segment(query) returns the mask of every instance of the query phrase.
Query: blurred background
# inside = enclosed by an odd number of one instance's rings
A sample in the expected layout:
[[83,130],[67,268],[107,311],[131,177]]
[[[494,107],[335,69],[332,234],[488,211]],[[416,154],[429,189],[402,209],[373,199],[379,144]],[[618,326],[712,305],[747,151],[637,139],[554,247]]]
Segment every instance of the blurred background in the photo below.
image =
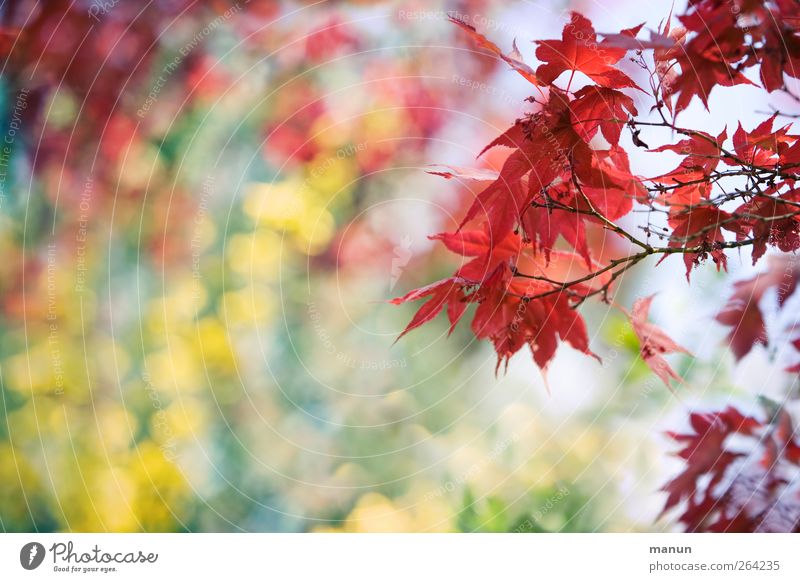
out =
[[[507,50],[515,37],[525,57],[533,57],[531,39],[558,38],[569,9],[581,10],[604,32],[665,18],[672,3],[473,0],[319,1],[4,1],[0,10],[0,104],[3,138],[0,168],[0,531],[663,531],[674,526],[658,516],[665,497],[657,489],[678,467],[663,431],[676,428],[694,402],[710,403],[785,388],[786,379],[761,351],[735,367],[720,342],[726,331],[711,322],[729,283],[707,265],[687,288],[680,258],[627,274],[617,298],[623,304],[658,290],[652,317],[698,357],[671,360],[689,382],[676,398],[638,360],[638,344],[619,310],[585,305],[598,363],[563,345],[545,381],[525,352],[496,376],[492,346],[476,342],[465,325],[447,339],[447,324],[441,319],[394,343],[416,307],[387,305],[384,301],[453,272],[460,259],[435,248],[426,235],[455,229],[474,191],[423,172],[428,163],[499,166],[504,151],[477,162],[474,155],[525,111],[526,82],[475,48],[444,15],[458,13]],[[746,87],[736,99],[718,97],[721,122],[745,118],[761,106]],[[651,174],[658,161],[637,153],[638,172]],[[735,276],[748,273],[746,257],[730,264]],[[713,125],[703,110],[690,109],[687,118]]]

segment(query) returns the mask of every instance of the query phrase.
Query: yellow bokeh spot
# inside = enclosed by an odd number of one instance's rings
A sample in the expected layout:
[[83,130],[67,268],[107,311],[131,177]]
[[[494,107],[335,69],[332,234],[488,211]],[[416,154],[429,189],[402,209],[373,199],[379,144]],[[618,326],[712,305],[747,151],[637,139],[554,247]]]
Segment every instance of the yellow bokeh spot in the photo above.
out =
[[6,360],[3,372],[7,388],[26,394],[42,395],[46,394],[55,395],[65,394],[72,399],[83,400],[88,394],[88,386],[85,380],[86,376],[85,361],[82,346],[74,338],[57,330],[46,329],[43,341],[31,345],[26,352],[12,356]]
[[340,531],[354,533],[417,532],[423,531],[436,532],[454,531],[452,521],[453,509],[445,504],[442,500],[429,498],[419,499],[419,495],[411,495],[399,499],[396,504],[381,494],[371,492],[361,496],[341,528],[323,527],[315,529],[321,532],[331,532]]
[[108,468],[98,471],[92,487],[92,501],[106,529],[112,532],[120,532],[137,531],[140,523],[133,510],[132,503],[135,496],[135,484],[131,478],[129,472],[121,469]]
[[279,275],[278,269],[282,242],[281,236],[274,232],[266,229],[261,228],[250,234],[239,234],[232,236],[228,242],[226,250],[226,258],[229,268],[234,272],[244,276],[247,281],[261,281],[265,282],[276,280]]
[[298,228],[296,236],[296,247],[302,252],[309,255],[315,255],[325,250],[335,232],[335,223],[332,215],[327,210],[319,209],[317,211],[308,213],[308,220]]
[[393,110],[374,111],[367,114],[363,117],[363,135],[369,135],[371,139],[376,141],[382,139],[396,137],[401,137],[405,135],[405,128],[407,120],[405,115],[401,110]]
[[275,300],[271,291],[265,285],[250,285],[238,291],[229,292],[224,294],[221,301],[222,306],[221,315],[227,325],[238,326],[244,325],[257,326],[265,323],[275,314]]
[[196,336],[198,357],[208,373],[228,373],[235,371],[235,355],[229,340],[228,330],[220,321],[213,317],[206,317],[198,322]]
[[323,153],[310,163],[307,169],[308,176],[305,185],[312,192],[307,196],[326,204],[341,205],[349,200],[349,195],[354,185],[353,181],[358,173],[353,156],[354,151],[345,148],[341,148],[335,151]]
[[198,366],[198,361],[195,354],[187,342],[180,338],[174,337],[170,339],[169,346],[160,351],[149,354],[145,360],[145,369],[149,375],[149,379],[153,389],[163,393],[182,392],[194,392],[200,390],[203,385],[203,379]]
[[293,180],[273,183],[251,183],[246,188],[243,207],[246,213],[258,223],[285,228],[293,228],[305,213],[305,202],[301,196],[302,184]]
[[75,100],[71,93],[63,89],[53,92],[49,106],[45,109],[47,112],[47,124],[57,129],[62,129],[68,127],[74,122],[77,111],[77,105]]
[[[0,483],[2,487],[0,497],[0,512],[6,523],[17,524],[24,524],[32,531],[33,527],[28,504],[41,503],[42,491],[39,478],[29,460],[29,456],[6,442],[0,441],[0,470]],[[20,500],[27,499],[27,503]]]
[[100,446],[107,451],[118,451],[127,448],[137,433],[139,424],[136,417],[117,404],[106,403],[95,406],[94,420],[98,434]]
[[147,322],[147,327],[154,335],[173,334],[178,330],[184,329],[194,319],[205,300],[207,292],[200,282],[188,272],[166,282],[169,294],[163,297],[151,300],[147,305],[145,318]]
[[365,533],[396,532],[407,532],[412,531],[413,523],[411,516],[395,507],[391,501],[382,495],[375,493],[368,493],[360,498],[347,519],[347,527],[349,531]]
[[170,440],[196,440],[205,429],[209,420],[207,412],[201,401],[191,398],[183,398],[178,402],[173,403],[164,409],[162,418],[158,419],[154,418],[152,422],[154,433],[160,433],[167,444],[174,444]]

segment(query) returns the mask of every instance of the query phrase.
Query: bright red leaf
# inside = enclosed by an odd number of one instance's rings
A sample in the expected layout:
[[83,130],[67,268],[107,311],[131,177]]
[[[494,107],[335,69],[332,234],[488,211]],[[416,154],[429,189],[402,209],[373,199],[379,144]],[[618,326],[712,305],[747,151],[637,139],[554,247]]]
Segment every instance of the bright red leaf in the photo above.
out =
[[551,84],[564,72],[581,72],[603,87],[621,88],[625,87],[638,88],[637,84],[614,65],[625,56],[627,49],[615,47],[605,42],[598,42],[594,28],[589,20],[577,12],[573,12],[569,23],[564,27],[561,40],[537,41],[536,57],[544,63],[537,70],[537,75],[542,83]]

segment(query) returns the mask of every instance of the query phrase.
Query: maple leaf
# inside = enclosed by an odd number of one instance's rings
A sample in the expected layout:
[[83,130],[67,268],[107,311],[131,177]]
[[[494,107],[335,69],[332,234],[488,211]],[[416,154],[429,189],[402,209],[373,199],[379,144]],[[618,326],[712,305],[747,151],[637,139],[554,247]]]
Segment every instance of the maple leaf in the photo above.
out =
[[[693,432],[685,434],[668,433],[671,438],[685,446],[677,453],[686,463],[686,468],[662,488],[668,495],[662,514],[685,500],[688,506],[679,519],[687,525],[689,531],[697,531],[706,526],[709,516],[714,508],[713,489],[719,484],[730,465],[744,454],[726,450],[724,445],[728,436],[732,434],[751,435],[761,424],[753,418],[744,416],[731,406],[724,411],[711,414],[692,413],[689,420]],[[699,482],[707,475],[711,479],[698,496]]]
[[442,233],[428,237],[433,240],[439,240],[451,251],[466,257],[475,257],[457,270],[455,277],[476,282],[483,281],[492,274],[501,263],[515,265],[522,248],[520,237],[513,233],[507,235],[503,240],[496,243],[492,242],[492,233],[486,230],[464,231],[453,233]]
[[391,304],[398,305],[411,301],[415,301],[428,297],[429,299],[416,313],[408,325],[395,341],[397,341],[409,332],[433,319],[446,305],[451,332],[455,327],[466,309],[466,304],[463,289],[468,282],[456,277],[450,277],[412,291],[403,296],[390,300]]
[[777,289],[779,306],[783,306],[787,298],[793,294],[798,283],[793,257],[771,257],[766,271],[751,278],[734,283],[733,292],[721,312],[717,315],[716,320],[722,324],[732,328],[727,338],[736,359],[740,360],[751,351],[756,344],[768,345],[768,336],[763,314],[759,305],[766,292],[773,288]]
[[633,205],[633,199],[629,192],[642,193],[643,187],[629,172],[627,157],[622,150],[603,151],[597,150],[591,152],[590,171],[579,170],[584,179],[590,179],[595,186],[581,184],[579,190],[573,182],[566,182],[546,188],[532,189],[531,207],[526,209],[521,222],[524,234],[548,259],[559,235],[571,245],[589,266],[592,261],[586,237],[586,225],[591,223],[606,226],[602,218],[613,221],[629,213]]
[[525,130],[525,124],[518,120],[514,125],[482,149],[477,158],[481,157],[486,152],[494,147],[503,146],[511,148],[520,149],[523,147],[524,141],[526,139]]
[[553,287],[547,283],[531,280],[512,284],[512,272],[504,265],[500,265],[475,294],[479,304],[472,322],[472,330],[476,337],[491,340],[498,357],[496,370],[513,355],[527,345],[538,367],[545,373],[561,341],[565,341],[579,351],[597,357],[589,348],[588,334],[584,320],[572,307],[567,293],[551,293],[537,298],[542,291],[552,291]]
[[778,247],[782,252],[793,252],[800,248],[800,216],[798,216],[798,202],[800,202],[800,193],[793,191],[780,197],[770,197],[768,192],[763,195],[758,195],[740,206],[734,213],[742,218],[738,222],[742,229],[737,238],[743,240],[749,237],[754,240],[753,246],[752,261],[754,265],[765,254],[768,244]]
[[515,45],[511,53],[509,54],[504,53],[497,45],[489,40],[483,35],[477,32],[475,27],[454,16],[448,16],[449,21],[460,27],[469,34],[479,47],[485,49],[499,57],[533,85],[539,87],[540,83],[533,69],[526,64],[521,58],[521,56]]
[[687,108],[694,96],[698,96],[705,107],[708,109],[708,98],[715,85],[732,86],[740,84],[754,84],[740,72],[733,68],[725,61],[708,57],[701,53],[692,53],[688,47],[686,54],[677,59],[681,66],[681,74],[677,76],[673,83],[672,91],[680,94],[674,108],[677,113]]
[[654,48],[653,55],[656,76],[658,80],[658,84],[653,95],[658,99],[657,103],[663,103],[671,114],[675,113],[672,102],[675,89],[675,82],[679,73],[675,58],[679,53],[686,39],[687,30],[683,27],[671,28],[672,8],[669,15],[665,20],[662,29],[657,33],[673,42],[671,47]]
[[718,270],[722,268],[727,269],[727,258],[721,246],[725,241],[723,229],[738,234],[742,232],[739,220],[733,215],[711,205],[696,205],[672,212],[668,221],[673,230],[670,238],[669,247],[674,248],[697,248],[697,252],[683,252],[687,281],[689,281],[692,267],[697,265],[710,254]]
[[629,316],[633,330],[640,343],[640,355],[647,366],[663,381],[666,386],[671,388],[670,381],[674,379],[680,382],[684,381],[668,364],[663,355],[673,353],[683,353],[691,355],[687,350],[675,342],[660,328],[648,321],[648,315],[654,296],[636,300]]
[[678,167],[667,173],[651,179],[651,181],[671,186],[657,197],[658,201],[673,207],[696,205],[709,197],[712,188],[709,176],[719,165],[723,143],[727,137],[727,130],[723,132],[715,138],[704,132],[696,131],[689,137],[674,144],[669,144],[648,150],[652,152],[659,152],[670,151],[684,155]]
[[787,149],[786,145],[795,140],[797,136],[789,136],[788,131],[791,125],[787,125],[773,132],[773,124],[778,114],[777,113],[760,124],[752,132],[745,132],[740,122],[732,140],[738,160],[731,160],[727,157],[723,157],[723,161],[730,165],[739,165],[741,161],[751,165],[766,167],[773,166],[780,161],[779,156]]
[[[470,327],[477,338],[491,340],[498,358],[496,368],[496,372],[504,360],[507,364],[510,357],[532,341],[537,346],[547,346],[548,355],[536,362],[541,366],[547,364],[555,351],[555,343],[550,327],[531,337],[531,311],[537,311],[539,303],[525,301],[508,293],[508,283],[512,273],[501,265],[481,287],[476,294],[479,303]],[[540,348],[540,354],[544,353]]]
[[613,65],[625,56],[627,49],[614,47],[611,43],[599,42],[591,22],[579,13],[572,12],[570,22],[563,28],[561,40],[553,40],[537,41],[536,57],[544,63],[537,68],[537,76],[543,84],[552,84],[560,75],[566,71],[583,73],[597,83],[605,87],[620,88],[626,87],[638,88],[635,82]]
[[446,305],[451,327],[451,332],[463,314],[470,299],[463,290],[480,282],[488,282],[500,265],[514,265],[521,249],[519,236],[511,234],[504,240],[496,244],[491,244],[491,234],[485,231],[461,231],[456,233],[443,233],[429,237],[433,240],[439,240],[451,251],[472,259],[460,268],[454,276],[412,291],[405,295],[391,300],[391,303],[396,305],[429,297],[428,301],[421,307],[407,327],[397,339],[434,318]]
[[610,150],[593,150],[585,151],[580,148],[575,148],[573,165],[574,173],[581,184],[583,193],[595,192],[599,189],[605,192],[603,196],[596,199],[604,200],[600,206],[603,215],[609,218],[615,219],[629,212],[632,207],[632,199],[639,199],[646,198],[646,190],[638,177],[631,174],[628,157],[624,150],[615,145]]
[[521,150],[516,150],[508,157],[496,179],[477,195],[458,228],[463,228],[466,224],[480,215],[485,215],[491,232],[491,240],[496,241],[502,240],[513,230],[514,226],[527,203],[528,196],[527,189],[523,184],[522,179],[532,168],[532,160]]
[[[487,147],[498,145],[518,146],[507,158],[496,179],[478,194],[458,227],[463,228],[468,222],[481,216],[485,216],[495,242],[501,240],[519,223],[533,196],[559,179],[568,179],[572,161],[576,156],[588,161],[584,166],[591,166],[592,153],[573,128],[569,115],[569,100],[566,95],[551,88],[550,97],[540,112],[517,124]],[[530,137],[535,134],[542,139],[535,140]]]
[[[756,52],[760,68],[760,79],[765,89],[770,92],[784,88],[784,73],[791,77],[796,78],[800,77],[800,39],[797,35],[797,26],[798,8],[796,4],[788,8],[790,3],[786,3],[786,12],[795,11],[791,14],[770,13],[763,27],[764,37],[762,45]],[[794,26],[789,25],[793,20]]]
[[696,204],[702,198],[707,198],[710,192],[709,174],[719,166],[723,145],[727,137],[727,130],[723,130],[716,138],[702,131],[693,132],[690,136],[674,144],[669,144],[649,150],[653,152],[671,151],[685,155],[677,168],[652,180],[657,182],[675,185],[694,184],[688,189],[697,196],[687,197],[667,196],[665,201],[669,204],[681,203],[686,204]]
[[702,1],[691,3],[692,11],[678,17],[692,38],[682,44],[680,51],[675,51],[673,55],[680,68],[680,72],[672,81],[671,92],[680,94],[674,108],[677,113],[684,110],[696,95],[708,110],[708,97],[715,86],[732,86],[740,84],[754,85],[746,76],[741,73],[737,65],[747,54],[744,29],[738,26],[737,14],[723,3]]
[[596,135],[598,128],[606,140],[612,145],[618,145],[622,128],[629,114],[634,116],[638,114],[632,98],[615,89],[588,85],[575,93],[575,100],[570,103],[570,109],[572,122],[576,130],[587,143]]
[[572,246],[584,260],[587,265],[591,264],[591,257],[586,239],[585,224],[585,217],[577,211],[567,210],[553,206],[554,202],[567,207],[575,208],[576,196],[573,190],[566,185],[562,185],[548,190],[546,196],[543,192],[536,194],[532,202],[533,206],[527,209],[522,219],[522,228],[527,238],[534,242],[536,248],[545,254],[545,258],[549,261],[557,239],[560,235]]

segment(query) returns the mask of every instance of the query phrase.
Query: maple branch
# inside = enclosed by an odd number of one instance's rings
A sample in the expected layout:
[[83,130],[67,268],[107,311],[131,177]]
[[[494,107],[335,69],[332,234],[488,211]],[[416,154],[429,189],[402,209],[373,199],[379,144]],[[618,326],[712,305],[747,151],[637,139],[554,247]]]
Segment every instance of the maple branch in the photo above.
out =
[[[628,270],[651,255],[692,254],[702,254],[716,250],[738,248],[754,244],[757,239],[753,238],[734,241],[707,241],[690,246],[682,245],[719,229],[727,224],[737,222],[743,219],[754,222],[770,222],[800,216],[800,203],[767,195],[760,189],[760,184],[769,182],[777,177],[794,179],[776,165],[772,167],[756,165],[754,161],[748,161],[722,147],[717,140],[701,132],[681,127],[667,120],[659,108],[661,122],[611,119],[612,122],[626,123],[631,127],[663,127],[688,137],[697,137],[711,144],[719,152],[716,156],[697,153],[690,154],[697,158],[724,159],[741,167],[722,171],[715,169],[708,174],[693,180],[681,181],[676,177],[672,177],[673,184],[656,184],[647,190],[652,193],[663,193],[687,186],[705,184],[717,184],[723,191],[722,195],[704,201],[699,204],[688,205],[680,212],[688,212],[693,208],[706,204],[717,209],[722,203],[738,198],[763,197],[798,208],[798,212],[764,215],[741,212],[698,229],[682,237],[669,236],[673,246],[655,247],[641,240],[611,220],[598,210],[584,191],[574,171],[571,176],[572,183],[588,209],[575,208],[553,199],[545,194],[546,204],[531,202],[530,207],[553,208],[593,217],[599,220],[605,228],[616,233],[643,250],[637,253],[610,261],[607,265],[584,276],[568,281],[558,281],[547,277],[522,273],[514,269],[513,276],[541,281],[555,288],[530,296],[520,296],[527,300],[538,299],[562,292],[611,272],[608,280],[600,287],[582,295],[571,292],[569,294],[579,297],[576,307],[590,297],[602,294],[606,303],[611,285]],[[737,189],[734,194],[726,192],[720,183],[725,178],[746,177],[751,185],[747,190]]]
[[610,220],[597,210],[583,190],[574,173],[572,174],[572,180],[576,188],[590,209],[590,214],[598,218],[608,229],[613,231],[629,240],[632,243],[646,250],[651,249],[650,245],[637,239],[636,237],[632,235]]
[[521,296],[530,299],[534,299],[547,296],[561,291],[568,288],[591,280],[625,262],[633,259],[639,254],[619,259],[614,259],[610,261],[608,265],[583,277],[566,282],[560,282],[549,278],[536,275],[525,274],[514,268],[511,272],[517,277],[542,281],[558,286],[558,288],[532,296]]
[[[662,184],[656,181],[658,178],[649,178],[645,181],[653,182],[657,185],[647,188],[651,192],[663,192],[693,185],[706,184],[710,182],[716,183],[725,178],[738,177],[744,176],[752,179],[754,171],[743,168],[729,170],[721,171],[714,170],[711,174],[693,180],[681,181],[673,177],[669,178],[675,183],[671,184]],[[747,194],[747,190],[740,193]]]
[[649,247],[637,253],[624,257],[612,260],[605,266],[584,276],[568,281],[560,281],[537,275],[525,274],[513,267],[512,274],[516,277],[540,281],[554,285],[553,289],[532,295],[521,295],[508,292],[509,295],[526,300],[536,300],[569,290],[574,287],[592,280],[622,265],[620,269],[611,273],[608,281],[598,288],[583,295],[571,293],[581,299],[573,307],[578,306],[590,297],[600,294],[604,295],[604,301],[608,302],[607,296],[611,286],[622,274],[649,256],[658,255],[691,254],[700,254],[714,250],[740,248],[754,244],[757,239],[745,239],[738,241],[729,241],[706,244],[690,247]]
[[608,294],[613,283],[622,275],[627,271],[650,255],[652,253],[640,253],[635,255],[621,268],[611,274],[608,282],[596,290],[590,292],[582,296],[574,306],[577,307],[591,297],[602,293],[604,303],[609,303]]
[[[767,172],[776,177],[795,181],[799,177],[795,174],[787,174],[777,167],[772,168],[764,166],[759,166],[754,163],[742,159],[738,156],[720,145],[714,138],[707,135],[703,132],[686,128],[680,127],[665,120],[661,122],[650,122],[631,119],[626,122],[634,126],[659,127],[670,129],[682,135],[689,137],[697,137],[716,147],[722,155],[721,158],[727,158],[741,166],[749,168],[755,171]],[[784,164],[782,168],[791,168],[800,167],[800,163]],[[719,158],[720,156],[701,155],[693,154],[696,157],[705,157],[711,159]],[[609,121],[621,121],[616,118]]]

